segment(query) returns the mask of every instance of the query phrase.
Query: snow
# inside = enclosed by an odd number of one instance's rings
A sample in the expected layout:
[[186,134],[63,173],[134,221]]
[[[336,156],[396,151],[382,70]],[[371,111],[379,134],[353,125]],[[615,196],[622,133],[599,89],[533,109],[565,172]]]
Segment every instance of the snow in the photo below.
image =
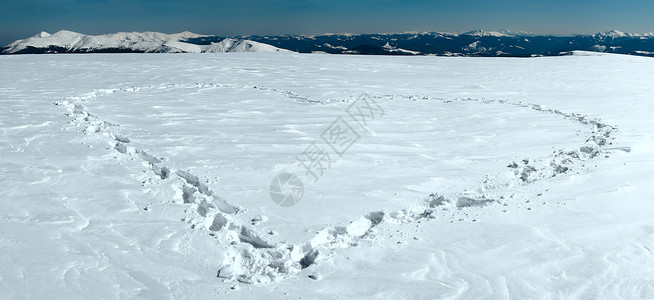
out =
[[611,30],[600,34],[607,37],[615,38],[619,38],[626,37],[629,36],[623,32],[616,30]]
[[468,35],[482,37],[480,36],[495,37],[501,37],[514,36],[515,34],[516,33],[506,30],[492,31],[488,31],[479,29],[462,33],[462,35]]
[[328,43],[324,43],[326,44],[323,44],[323,46],[333,49],[342,50],[347,50],[349,49],[343,46],[334,46]]
[[416,51],[408,50],[395,47],[391,46],[388,42],[382,47],[386,50],[390,52],[398,52],[407,54],[416,55],[420,54],[420,52]]
[[650,33],[627,33],[617,30],[610,30],[605,32],[599,33],[597,35],[604,38],[613,38],[613,39],[629,37],[632,38],[636,37],[645,38],[650,38],[654,36],[654,33],[648,32]]
[[43,31],[42,32],[34,36],[34,38],[45,38],[50,36],[51,35],[47,32]]
[[253,41],[245,40],[238,40],[227,38],[217,43],[213,43],[209,46],[203,49],[202,52],[212,53],[233,52],[291,52],[291,51],[283,49],[278,48],[270,45]]
[[206,37],[203,35],[195,34],[187,31],[175,34],[166,34],[154,32],[123,32],[94,36],[63,30],[51,35],[46,32],[42,32],[35,36],[10,43],[3,53],[17,53],[29,47],[40,48],[47,48],[52,46],[64,48],[68,51],[90,51],[106,49],[129,49],[146,52],[181,53],[197,53],[208,52],[212,53],[223,52],[288,52],[288,50],[280,49],[273,46],[257,42],[246,40],[225,39],[220,42],[209,45],[198,45],[182,42],[184,40],[191,38]]
[[486,50],[486,48],[482,46],[480,46],[481,41],[476,41],[463,48],[464,51],[468,51],[485,52]]
[[[577,52],[570,56],[531,59],[304,55],[295,53],[26,55],[0,57],[2,67],[0,95],[0,178],[4,199],[0,204],[0,288],[2,298],[188,298],[271,299],[364,298],[554,298],[633,299],[654,297],[654,226],[651,175],[654,141],[651,131],[652,62],[649,58]],[[321,135],[337,118],[348,118],[347,110],[365,91],[385,112],[359,129],[360,139],[341,156],[332,153],[331,166],[315,181],[297,165],[297,159],[314,141],[323,146]],[[302,200],[292,207],[278,207],[267,194],[272,178],[284,170],[298,174],[305,185]]]

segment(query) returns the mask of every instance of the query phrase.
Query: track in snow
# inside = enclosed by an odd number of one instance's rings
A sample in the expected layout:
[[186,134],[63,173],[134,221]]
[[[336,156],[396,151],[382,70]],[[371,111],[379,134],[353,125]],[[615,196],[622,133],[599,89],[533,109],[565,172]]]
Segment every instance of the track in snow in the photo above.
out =
[[[356,98],[322,101],[290,91],[254,85],[243,85],[208,83],[200,83],[193,85],[180,85],[170,83],[157,86],[96,90],[83,95],[72,97],[54,104],[67,109],[71,126],[88,135],[96,135],[111,145],[116,152],[142,162],[155,176],[175,188],[180,197],[172,201],[180,201],[193,210],[196,220],[189,221],[194,229],[205,231],[228,245],[226,260],[218,272],[218,277],[248,283],[267,283],[298,273],[335,250],[357,245],[361,240],[373,239],[376,226],[389,226],[393,224],[418,222],[436,218],[437,212],[463,210],[497,204],[502,205],[511,200],[515,195],[503,193],[502,188],[520,185],[526,185],[574,172],[583,172],[584,161],[605,157],[609,151],[630,149],[611,148],[615,127],[581,114],[567,113],[539,105],[501,100],[471,99],[453,99],[449,100],[427,95],[378,95],[373,98],[383,101],[412,101],[431,100],[446,103],[462,101],[474,102],[481,105],[495,103],[521,108],[529,108],[535,113],[546,113],[556,115],[588,129],[590,133],[576,149],[560,149],[545,157],[507,162],[507,170],[500,170],[480,183],[476,191],[464,191],[456,196],[446,196],[435,193],[425,197],[424,205],[392,211],[372,211],[344,226],[327,226],[308,241],[301,244],[271,243],[245,221],[239,219],[239,212],[246,210],[215,194],[210,187],[190,171],[179,168],[175,169],[172,162],[131,145],[132,139],[120,134],[120,124],[112,124],[89,112],[84,103],[113,93],[140,92],[156,89],[198,89],[209,88],[252,89],[275,92],[295,101],[327,105],[339,102],[350,102]],[[507,172],[509,176],[496,176]]]

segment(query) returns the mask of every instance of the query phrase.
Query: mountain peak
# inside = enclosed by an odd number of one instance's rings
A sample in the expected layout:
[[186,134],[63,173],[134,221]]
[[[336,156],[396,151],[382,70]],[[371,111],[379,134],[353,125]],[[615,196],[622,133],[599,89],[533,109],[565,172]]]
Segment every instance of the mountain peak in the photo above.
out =
[[462,33],[462,35],[478,36],[482,36],[501,37],[513,36],[516,35],[512,32],[507,30],[501,29],[503,30],[493,30],[489,31],[481,29],[476,29],[478,30],[474,30]]
[[628,35],[623,32],[616,30],[612,30],[599,34],[601,35],[614,38],[618,38],[627,37]]
[[38,38],[42,38],[46,37],[51,36],[51,34],[45,31],[41,31],[40,33],[32,37]]

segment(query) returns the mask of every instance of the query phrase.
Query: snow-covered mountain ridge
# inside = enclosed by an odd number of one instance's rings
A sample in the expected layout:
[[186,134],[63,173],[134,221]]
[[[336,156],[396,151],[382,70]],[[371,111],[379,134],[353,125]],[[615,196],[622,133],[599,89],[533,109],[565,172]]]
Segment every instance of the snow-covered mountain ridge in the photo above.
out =
[[15,41],[1,50],[2,54],[79,53],[102,53],[125,52],[148,53],[195,53],[218,52],[270,52],[291,51],[303,53],[354,54],[377,55],[423,55],[458,56],[515,57],[552,56],[567,55],[575,51],[586,51],[647,56],[654,56],[654,33],[627,33],[615,30],[592,34],[579,34],[568,36],[560,36],[508,30],[474,30],[461,33],[433,32],[419,32],[362,34],[342,33],[287,35],[271,35],[267,36],[251,35],[228,37],[209,35],[202,35],[186,32],[175,34],[167,34],[152,32],[123,32],[94,36],[68,31],[60,31],[52,35],[46,32],[42,32],[32,37]]
[[157,53],[210,53],[233,52],[288,52],[288,50],[282,49],[262,43],[248,40],[227,38],[207,45],[199,45],[186,42],[190,39],[204,38],[209,36],[192,33],[187,31],[175,34],[167,34],[155,32],[123,32],[101,35],[88,35],[66,30],[62,30],[52,34],[42,32],[34,36],[24,39],[15,41],[6,46],[2,51],[3,54],[44,53],[53,53],[122,52]]

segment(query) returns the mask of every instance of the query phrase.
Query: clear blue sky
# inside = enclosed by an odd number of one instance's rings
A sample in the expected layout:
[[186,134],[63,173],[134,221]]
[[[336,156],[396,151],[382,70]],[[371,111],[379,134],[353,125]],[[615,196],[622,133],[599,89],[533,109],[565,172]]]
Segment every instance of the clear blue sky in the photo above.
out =
[[407,1],[397,0],[239,0],[230,1],[180,0],[16,0],[12,1],[0,0],[0,44],[4,45],[16,39],[32,36],[43,30],[51,33],[64,29],[90,34],[110,33],[120,31],[156,31],[170,33],[187,30],[198,33],[228,36],[251,34],[350,32],[357,33],[419,31],[451,31],[458,32],[476,29],[507,29],[557,34],[592,33],[614,29],[629,32],[654,32],[654,0],[613,1],[599,0],[552,0],[548,1],[510,0],[481,1],[473,0],[430,1],[426,0]]

